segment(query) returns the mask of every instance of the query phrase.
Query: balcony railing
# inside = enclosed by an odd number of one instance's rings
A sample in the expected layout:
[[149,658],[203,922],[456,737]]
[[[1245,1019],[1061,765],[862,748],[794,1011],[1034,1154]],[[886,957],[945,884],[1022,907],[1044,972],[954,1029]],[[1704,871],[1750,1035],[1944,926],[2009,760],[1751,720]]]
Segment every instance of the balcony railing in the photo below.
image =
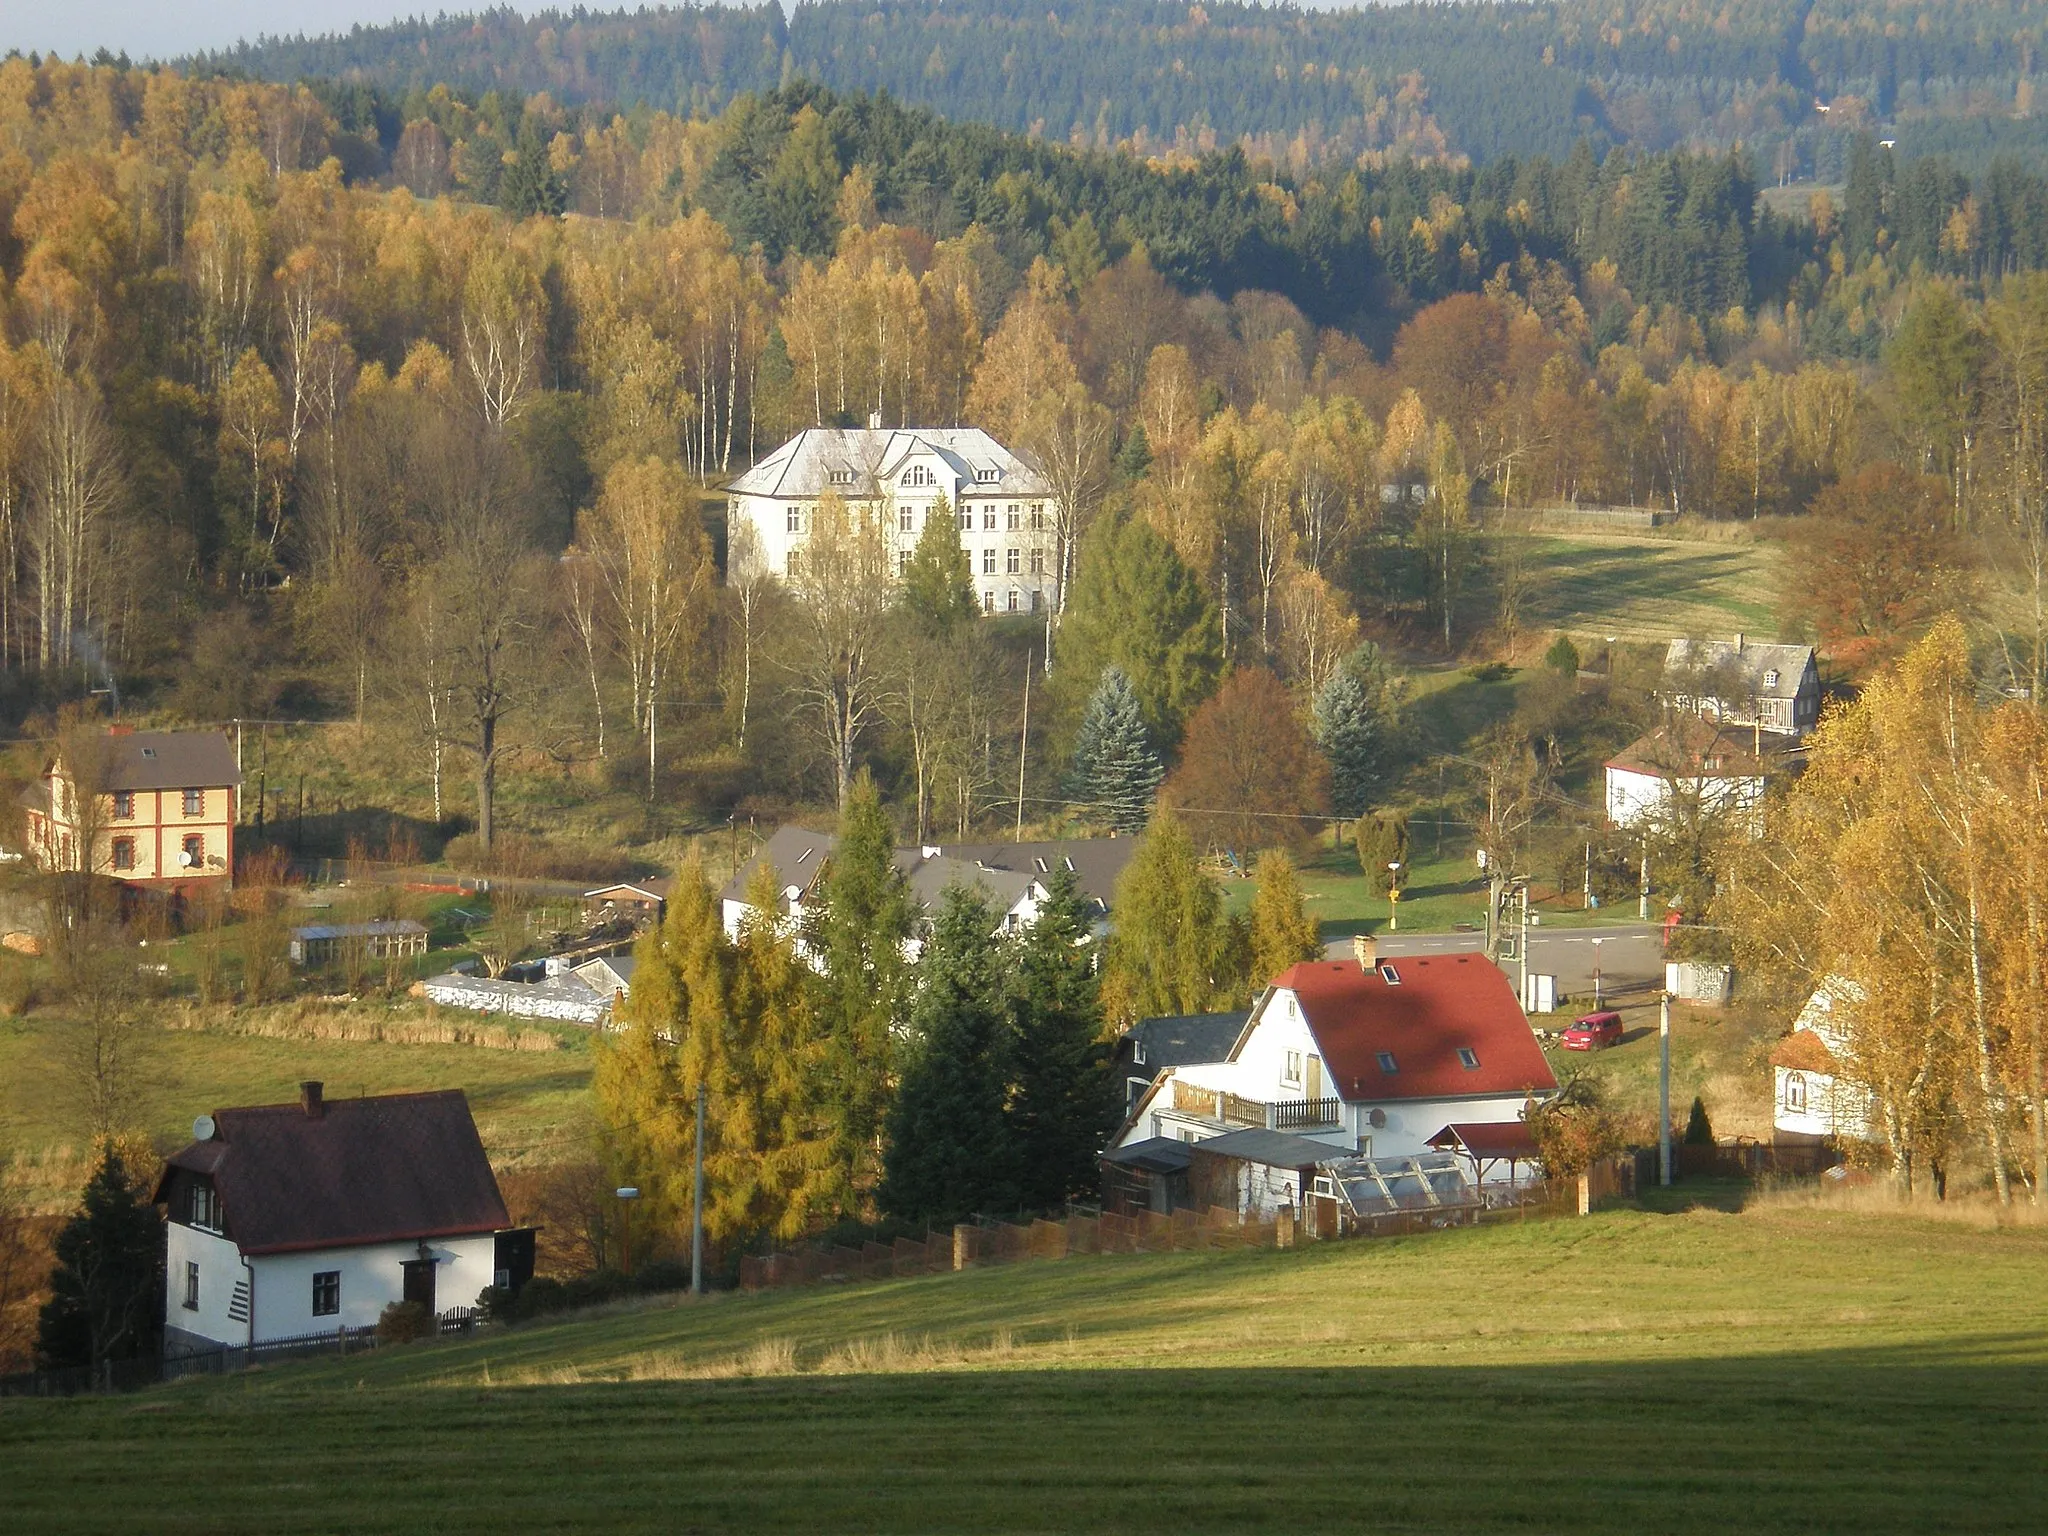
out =
[[1172,1108],[1181,1113],[1205,1119],[1221,1125],[1291,1131],[1329,1128],[1341,1124],[1342,1100],[1336,1097],[1278,1102],[1259,1101],[1225,1091],[1207,1088],[1175,1079]]

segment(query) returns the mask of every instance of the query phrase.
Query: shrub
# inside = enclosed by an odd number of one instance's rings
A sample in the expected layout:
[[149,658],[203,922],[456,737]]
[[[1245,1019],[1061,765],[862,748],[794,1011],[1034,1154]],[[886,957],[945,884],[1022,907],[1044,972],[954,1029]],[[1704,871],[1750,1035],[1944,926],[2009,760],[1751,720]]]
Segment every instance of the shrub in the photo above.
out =
[[1692,1104],[1688,1121],[1683,1137],[1683,1144],[1695,1146],[1715,1146],[1715,1135],[1702,1097],[1696,1096]]
[[383,1310],[376,1327],[377,1338],[381,1344],[402,1344],[432,1337],[436,1330],[436,1321],[431,1311],[422,1303],[415,1301],[390,1302]]

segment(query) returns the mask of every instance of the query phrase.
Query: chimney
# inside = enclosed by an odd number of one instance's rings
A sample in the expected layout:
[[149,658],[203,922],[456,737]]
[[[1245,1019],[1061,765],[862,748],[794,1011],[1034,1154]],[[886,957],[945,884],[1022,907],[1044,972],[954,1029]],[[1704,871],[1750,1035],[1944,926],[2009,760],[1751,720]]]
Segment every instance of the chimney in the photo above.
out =
[[300,1083],[302,1109],[308,1118],[318,1119],[324,1116],[323,1083],[315,1080]]
[[132,724],[115,722],[108,725],[107,730],[107,735],[114,737],[134,735],[134,728]]
[[1370,935],[1361,934],[1354,937],[1353,942],[1354,954],[1363,972],[1369,973],[1376,969],[1378,963],[1376,938]]

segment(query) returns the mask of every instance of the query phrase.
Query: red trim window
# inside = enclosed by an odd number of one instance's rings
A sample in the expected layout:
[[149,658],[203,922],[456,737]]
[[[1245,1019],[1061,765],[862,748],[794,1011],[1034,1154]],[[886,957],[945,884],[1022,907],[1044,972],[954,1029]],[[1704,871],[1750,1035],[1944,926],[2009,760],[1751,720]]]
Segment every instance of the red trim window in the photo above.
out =
[[128,837],[118,837],[112,840],[111,851],[112,868],[117,871],[129,871],[135,869],[136,857],[136,846],[135,839]]
[[182,839],[182,851],[185,856],[188,867],[195,868],[203,867],[205,860],[205,844],[203,836],[198,834],[190,834]]
[[182,791],[183,814],[188,817],[202,815],[204,811],[204,790],[195,788],[188,788]]
[[134,794],[130,791],[118,791],[113,794],[113,813],[116,820],[130,820],[134,818]]

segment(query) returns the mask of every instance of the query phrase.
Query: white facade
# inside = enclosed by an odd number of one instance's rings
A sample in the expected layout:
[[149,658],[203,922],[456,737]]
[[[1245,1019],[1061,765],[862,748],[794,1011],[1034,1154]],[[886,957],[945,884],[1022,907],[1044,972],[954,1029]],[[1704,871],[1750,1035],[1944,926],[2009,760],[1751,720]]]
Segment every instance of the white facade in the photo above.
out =
[[729,485],[728,527],[750,526],[757,557],[767,572],[785,578],[799,571],[820,498],[831,493],[882,524],[899,576],[930,519],[943,503],[969,559],[977,594],[986,613],[1034,612],[1053,602],[1058,568],[1055,521],[1049,487],[1029,465],[986,433],[971,428],[890,430],[872,426],[866,430],[815,428],[800,433]]
[[[1155,1136],[1198,1143],[1244,1124],[1243,1118],[1225,1123],[1209,1106],[1214,1095],[1235,1095],[1241,1116],[1248,1104],[1264,1107],[1266,1126],[1330,1145],[1333,1155],[1407,1157],[1435,1152],[1427,1140],[1451,1124],[1517,1123],[1522,1119],[1528,1096],[1521,1092],[1449,1097],[1345,1099],[1326,1073],[1316,1040],[1292,990],[1274,987],[1264,996],[1230,1060],[1185,1066],[1164,1073],[1116,1143],[1123,1146]],[[1283,1169],[1272,1172],[1284,1184],[1292,1179]],[[1318,1119],[1306,1106],[1324,1105]]]
[[1862,991],[1853,981],[1833,976],[1826,978],[1809,999],[1796,1020],[1793,1033],[1773,1053],[1773,1129],[1792,1136],[1866,1140],[1880,1139],[1876,1099],[1872,1091],[1836,1070],[1846,1059],[1850,1039],[1844,1012],[1862,998]]
[[[404,1298],[404,1263],[421,1259],[420,1242],[384,1243],[244,1258],[232,1240],[174,1221],[167,1237],[167,1325],[179,1342],[239,1346],[306,1337],[343,1328],[358,1330],[374,1327],[386,1305]],[[494,1279],[495,1236],[485,1235],[431,1240],[425,1245],[435,1266],[435,1310],[440,1313],[469,1308]],[[187,1307],[193,1265],[197,1265],[196,1307]],[[336,1276],[335,1283],[316,1286],[316,1276]],[[334,1311],[315,1311],[331,1299]]]
[[1609,821],[1617,827],[1627,828],[1665,817],[1676,803],[1687,806],[1696,805],[1712,813],[1752,812],[1762,805],[1767,784],[1762,774],[1708,776],[1679,779],[1611,763],[1606,766],[1606,808]]

